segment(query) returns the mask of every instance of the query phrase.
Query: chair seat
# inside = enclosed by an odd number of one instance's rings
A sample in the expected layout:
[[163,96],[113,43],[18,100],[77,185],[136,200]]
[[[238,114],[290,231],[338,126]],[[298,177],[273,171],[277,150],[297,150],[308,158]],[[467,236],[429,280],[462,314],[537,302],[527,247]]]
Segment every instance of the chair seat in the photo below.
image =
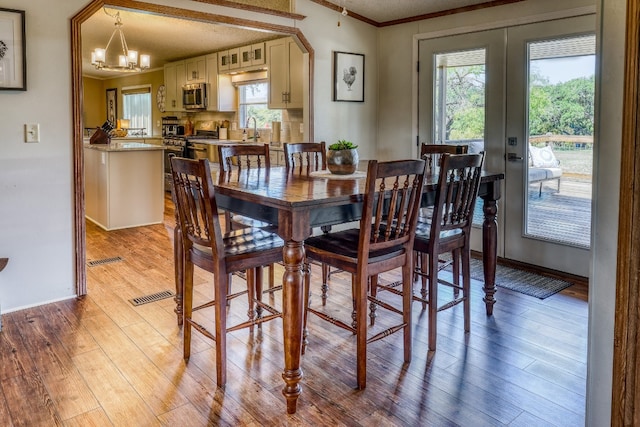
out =
[[265,229],[272,230],[276,228],[272,224],[262,221],[245,216],[236,214],[231,215],[231,220],[234,224],[234,229],[239,227],[235,227],[235,225],[241,227],[260,228]]
[[[347,230],[315,236],[304,241],[308,251],[312,251],[313,253],[321,256],[318,252],[327,252],[330,256],[329,261],[338,257],[348,260],[352,260],[354,264],[357,263],[360,229],[349,229]],[[393,258],[403,253],[403,248],[400,246],[395,246],[384,249],[370,252],[369,263],[376,263]],[[322,258],[321,261],[326,262]]]
[[[431,222],[418,221],[416,232],[416,237],[418,238],[429,240],[430,238]],[[461,237],[462,233],[461,229],[455,229],[451,230],[445,230],[440,232],[440,239],[442,240]]]
[[[229,232],[224,234],[223,239],[226,256],[234,256],[249,255],[255,252],[273,249],[281,250],[284,243],[280,237],[274,234],[260,228],[244,228]],[[194,249],[205,254],[211,254],[211,248],[209,247],[194,244]]]

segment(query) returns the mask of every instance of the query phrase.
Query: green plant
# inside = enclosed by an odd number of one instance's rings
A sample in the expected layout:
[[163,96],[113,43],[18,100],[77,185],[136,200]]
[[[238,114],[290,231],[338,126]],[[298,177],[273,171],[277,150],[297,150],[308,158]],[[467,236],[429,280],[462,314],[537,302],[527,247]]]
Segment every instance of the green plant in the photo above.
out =
[[336,143],[331,144],[328,148],[330,150],[348,150],[357,148],[358,146],[349,141],[344,140],[340,140]]

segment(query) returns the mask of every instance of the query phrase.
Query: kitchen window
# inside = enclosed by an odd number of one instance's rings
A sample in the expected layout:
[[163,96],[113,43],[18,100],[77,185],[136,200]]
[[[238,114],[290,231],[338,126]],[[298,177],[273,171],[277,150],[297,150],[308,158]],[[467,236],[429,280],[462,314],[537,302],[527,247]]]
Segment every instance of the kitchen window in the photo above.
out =
[[239,95],[239,119],[241,127],[247,127],[247,120],[251,117],[255,117],[258,128],[270,128],[273,121],[282,121],[282,114],[281,110],[276,110],[268,109],[267,105],[268,99],[268,82],[266,81],[255,81],[244,83],[237,83]]
[[128,87],[123,87],[122,91],[123,95],[123,118],[129,120],[129,128],[133,130],[128,135],[148,135],[151,133],[152,113],[152,108],[151,85]]

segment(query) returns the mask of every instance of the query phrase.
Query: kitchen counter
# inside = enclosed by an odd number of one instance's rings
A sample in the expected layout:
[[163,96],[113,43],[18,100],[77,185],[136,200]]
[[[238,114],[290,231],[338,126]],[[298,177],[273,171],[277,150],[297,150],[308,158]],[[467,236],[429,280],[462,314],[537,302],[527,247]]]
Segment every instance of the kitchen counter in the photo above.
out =
[[91,149],[99,151],[109,152],[120,151],[137,151],[160,150],[164,150],[164,146],[135,141],[128,141],[117,139],[112,139],[112,142],[109,144],[85,144],[85,148]]
[[111,230],[162,223],[164,219],[164,147],[156,145],[137,142],[112,141],[111,144],[84,144],[85,178],[85,196],[86,218],[106,230]]

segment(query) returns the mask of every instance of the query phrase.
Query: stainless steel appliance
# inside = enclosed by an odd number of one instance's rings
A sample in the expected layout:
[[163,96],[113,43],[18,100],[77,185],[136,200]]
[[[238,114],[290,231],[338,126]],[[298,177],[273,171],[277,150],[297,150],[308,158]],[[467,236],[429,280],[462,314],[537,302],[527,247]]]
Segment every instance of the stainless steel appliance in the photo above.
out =
[[217,161],[217,147],[209,143],[212,140],[219,140],[218,130],[214,131],[197,130],[195,135],[186,138],[186,157],[196,159],[206,158],[213,162]]
[[196,83],[194,84],[189,84],[182,87],[183,107],[188,110],[201,110],[206,108],[207,104],[207,83]]
[[173,154],[179,157],[185,157],[186,138],[184,136],[172,135],[168,135],[163,138],[163,146],[165,147],[164,154],[164,171],[165,183],[164,185],[165,191],[171,191],[172,187],[171,167],[169,158],[171,154]]
[[177,135],[179,134],[179,120],[177,116],[167,116],[162,118],[162,137]]

